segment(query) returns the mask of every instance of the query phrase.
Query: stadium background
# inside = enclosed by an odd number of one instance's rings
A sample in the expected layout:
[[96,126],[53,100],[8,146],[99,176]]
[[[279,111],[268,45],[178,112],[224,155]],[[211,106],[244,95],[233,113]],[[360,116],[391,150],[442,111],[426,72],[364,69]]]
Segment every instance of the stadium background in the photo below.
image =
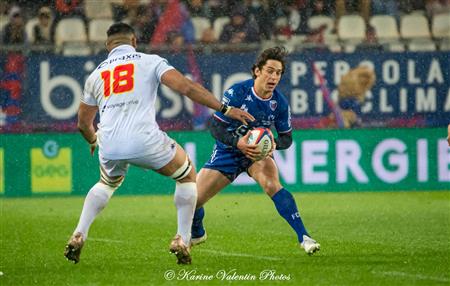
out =
[[[59,202],[60,195],[84,195],[98,179],[98,159],[89,157],[87,145],[76,131],[76,113],[85,78],[108,55],[103,51],[104,31],[115,20],[123,20],[133,25],[138,31],[140,51],[155,52],[168,59],[171,64],[208,88],[219,98],[224,90],[235,82],[249,77],[251,66],[261,49],[276,45],[285,45],[291,52],[280,88],[290,101],[294,130],[294,144],[289,150],[275,153],[283,183],[298,196],[323,200],[324,204],[333,192],[355,192],[354,196],[346,194],[351,202],[360,200],[357,191],[383,191],[379,199],[389,201],[393,195],[390,191],[416,191],[424,202],[415,206],[419,209],[430,203],[422,191],[443,191],[443,208],[437,208],[433,222],[441,226],[439,243],[448,249],[448,238],[450,174],[450,151],[445,138],[450,116],[450,14],[449,1],[175,1],[73,1],[1,1],[0,6],[2,41],[0,59],[0,191],[2,207],[2,235],[15,228],[9,222],[13,213],[13,208],[34,202],[26,199],[13,200],[7,197],[53,198]],[[185,147],[199,168],[208,158],[214,142],[207,130],[209,111],[162,87],[157,107],[157,119],[161,127]],[[320,71],[335,102],[338,96],[337,89],[341,75],[360,64],[374,67],[377,82],[367,95],[362,111],[362,126],[354,129],[341,129],[325,125],[331,110],[323,96],[324,87],[313,71],[313,64]],[[173,182],[152,173],[132,168],[118,194],[172,194]],[[238,41],[221,38],[220,28],[235,15],[243,15],[248,22],[245,31],[248,37]],[[33,27],[46,12],[54,24],[54,37],[37,42]],[[404,281],[391,280],[385,283],[420,283],[424,285],[448,283],[448,274],[439,270],[428,275],[439,278],[428,280],[403,274]],[[249,178],[243,175],[224,192],[261,192]],[[7,26],[14,21],[19,28],[14,41],[6,40]],[[448,250],[430,262],[449,268]],[[7,274],[9,258],[2,242],[2,269]],[[74,220],[81,205],[81,197],[74,196],[77,204],[73,214]],[[23,278],[19,284],[32,284],[32,279]],[[310,192],[325,192],[322,197],[316,197]],[[329,284],[325,281],[309,280],[314,284]]]

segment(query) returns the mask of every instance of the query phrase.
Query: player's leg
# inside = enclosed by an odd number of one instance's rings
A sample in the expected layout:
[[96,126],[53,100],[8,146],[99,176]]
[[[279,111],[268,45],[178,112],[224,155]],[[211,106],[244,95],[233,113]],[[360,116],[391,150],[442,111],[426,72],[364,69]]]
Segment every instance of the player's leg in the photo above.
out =
[[196,172],[195,169],[182,147],[176,144],[175,154],[169,163],[158,169],[156,171],[164,176],[168,176],[176,180],[176,185],[174,197],[174,201],[177,209],[177,233],[170,246],[170,251],[174,253],[177,257],[179,264],[190,264],[191,262],[190,252],[192,219],[194,214],[197,197]]
[[88,236],[89,229],[94,220],[100,212],[104,209],[114,192],[122,183],[128,167],[128,164],[122,161],[117,161],[107,160],[100,157],[100,180],[89,191],[85,199],[82,211],[80,216],[79,221],[73,234],[66,246],[64,255],[70,260],[76,263],[79,262],[81,250]]
[[[248,168],[248,172],[263,189],[265,193],[271,197],[279,214],[286,220],[296,233],[300,244],[308,253],[312,253],[320,249],[320,245],[313,240],[310,237],[303,223],[294,198],[290,192],[283,188],[279,180],[278,169],[274,160],[270,157],[256,162]],[[309,244],[307,250],[304,246],[304,242],[307,243],[311,242],[314,241],[314,246]]]
[[198,194],[196,210],[195,211],[192,226],[192,244],[196,245],[206,241],[207,236],[205,230],[203,226],[203,219],[205,215],[203,205],[210,199],[214,196],[224,188],[231,183],[230,179],[223,174],[217,170],[206,168],[202,168],[199,172],[197,176],[197,186]]

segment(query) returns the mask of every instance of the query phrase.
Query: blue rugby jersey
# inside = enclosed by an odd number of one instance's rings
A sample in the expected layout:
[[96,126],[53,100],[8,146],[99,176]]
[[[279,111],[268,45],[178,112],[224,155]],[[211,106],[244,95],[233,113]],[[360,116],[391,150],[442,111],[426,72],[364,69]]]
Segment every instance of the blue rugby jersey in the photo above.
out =
[[[235,84],[230,88],[224,92],[222,99],[222,103],[227,105],[245,110],[255,117],[255,121],[249,123],[249,127],[244,127],[240,121],[231,119],[220,112],[215,112],[213,116],[217,119],[228,124],[227,131],[235,132],[239,135],[244,135],[246,130],[258,127],[264,127],[269,129],[273,126],[278,133],[284,133],[292,131],[291,122],[291,117],[289,105],[285,96],[279,91],[275,89],[271,97],[266,99],[259,97],[253,89],[254,82],[253,78],[245,81]],[[218,148],[229,148],[232,146],[228,146],[217,140],[215,141]]]

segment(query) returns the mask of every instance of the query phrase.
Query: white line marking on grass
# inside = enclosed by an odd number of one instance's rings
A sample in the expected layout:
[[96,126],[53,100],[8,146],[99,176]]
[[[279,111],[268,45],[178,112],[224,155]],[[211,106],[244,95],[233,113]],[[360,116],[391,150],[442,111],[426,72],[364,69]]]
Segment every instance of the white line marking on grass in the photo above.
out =
[[106,242],[109,243],[126,243],[125,241],[119,240],[106,239],[98,238],[88,238],[88,241]]
[[[248,254],[240,253],[235,253],[220,251],[204,249],[198,249],[199,252],[205,252],[213,254],[216,254],[224,256],[244,257],[260,259],[265,260],[270,260],[274,261],[278,260],[282,260],[281,258],[266,256],[260,256]],[[197,248],[196,250],[194,251],[197,251]]]
[[442,277],[427,276],[425,275],[418,274],[414,274],[397,271],[379,271],[381,272],[376,271],[372,271],[373,274],[380,274],[384,276],[396,276],[401,277],[412,278],[422,280],[431,280],[439,282],[449,282],[450,280],[450,279]]

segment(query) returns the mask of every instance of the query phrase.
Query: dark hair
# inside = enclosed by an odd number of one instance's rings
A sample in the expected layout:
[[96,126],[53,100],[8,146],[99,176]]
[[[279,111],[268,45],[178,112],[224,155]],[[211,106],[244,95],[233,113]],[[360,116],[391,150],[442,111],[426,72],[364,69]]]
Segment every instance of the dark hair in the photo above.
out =
[[133,34],[134,36],[135,32],[134,29],[129,25],[125,23],[121,22],[117,23],[115,23],[111,25],[107,31],[107,36],[109,37],[113,35],[120,34]]
[[287,49],[281,46],[275,46],[277,47],[269,48],[267,49],[262,52],[257,59],[255,64],[252,67],[252,72],[253,78],[256,78],[255,71],[256,68],[262,69],[262,67],[266,64],[268,60],[275,60],[281,62],[282,66],[282,74],[284,73],[285,69],[285,58],[288,54]]

